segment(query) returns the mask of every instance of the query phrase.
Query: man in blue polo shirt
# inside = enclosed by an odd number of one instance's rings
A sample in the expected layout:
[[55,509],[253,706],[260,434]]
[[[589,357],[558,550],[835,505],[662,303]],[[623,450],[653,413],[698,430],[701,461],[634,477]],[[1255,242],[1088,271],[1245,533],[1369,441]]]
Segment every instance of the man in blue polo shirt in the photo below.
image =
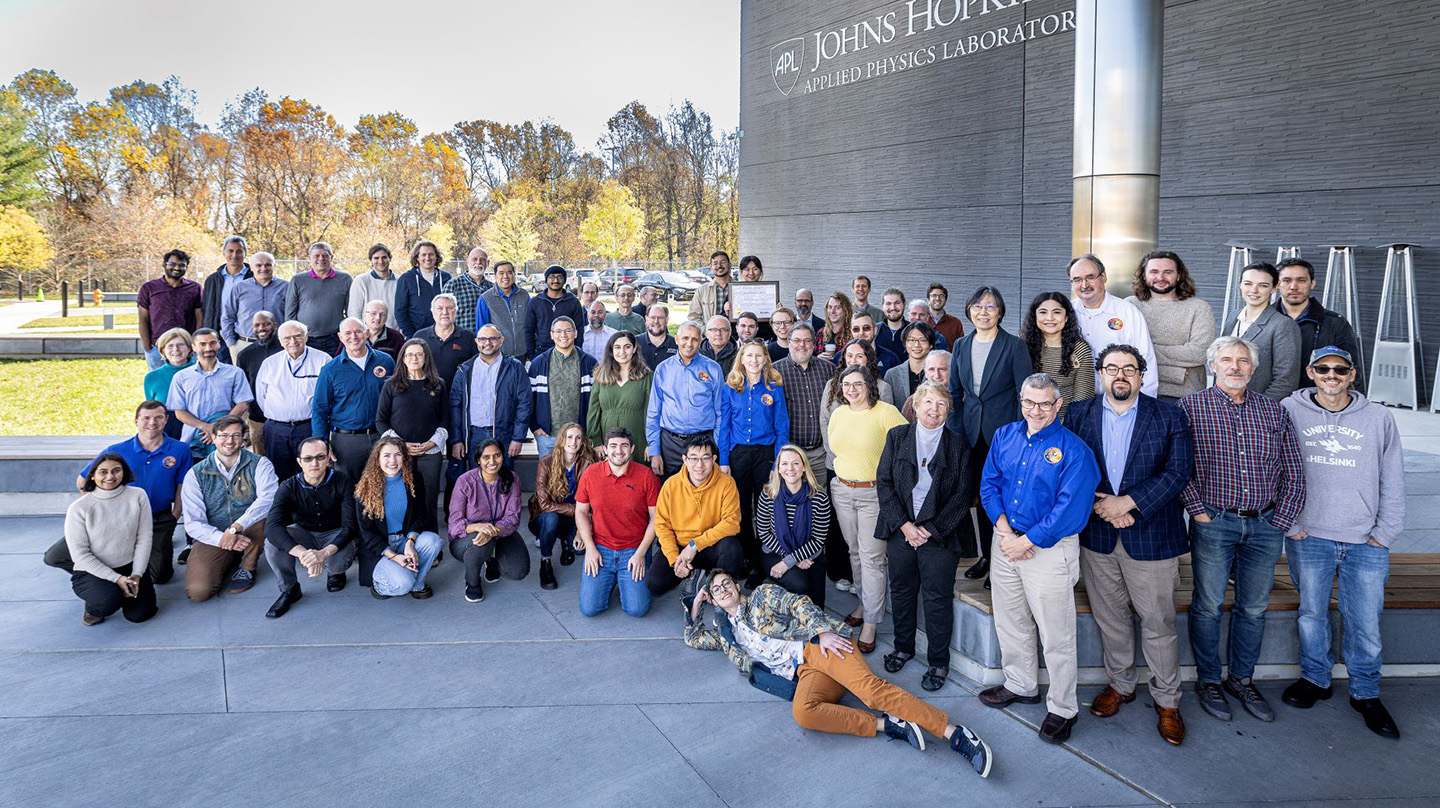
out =
[[1036,373],[1024,380],[1019,392],[1023,420],[1004,425],[995,432],[982,474],[979,498],[995,524],[990,575],[994,615],[1005,681],[978,694],[986,705],[999,708],[1014,702],[1039,703],[1037,640],[1041,643],[1050,680],[1046,716],[1038,732],[1041,740],[1058,744],[1068,739],[1079,709],[1076,696],[1077,672],[1075,586],[1080,575],[1078,532],[1087,525],[1101,473],[1090,447],[1056,420],[1062,402],[1056,382],[1048,374]]
[[341,321],[338,335],[343,348],[341,353],[322,368],[315,388],[312,421],[312,435],[328,439],[339,467],[351,480],[359,480],[373,444],[378,438],[375,422],[381,390],[395,370],[394,360],[382,352],[371,350],[367,342],[365,325],[358,319],[351,317]]
[[718,362],[699,354],[702,338],[699,323],[685,322],[679,328],[676,335],[677,354],[661,362],[654,372],[646,419],[647,450],[653,471],[658,475],[673,475],[681,468],[685,442],[690,436],[701,433],[717,434],[722,416],[722,397],[723,373]]
[[[156,585],[167,583],[174,574],[173,536],[181,509],[178,496],[180,484],[193,463],[189,447],[183,442],[166,436],[164,431],[167,420],[165,403],[149,399],[139,405],[135,415],[137,436],[108,447],[101,453],[112,452],[122,455],[133,472],[134,480],[131,484],[146,491],[152,508],[153,540],[149,570]],[[45,552],[44,563],[69,573],[73,572],[73,563],[63,538]],[[94,459],[81,470],[77,480],[77,489],[82,489]]]

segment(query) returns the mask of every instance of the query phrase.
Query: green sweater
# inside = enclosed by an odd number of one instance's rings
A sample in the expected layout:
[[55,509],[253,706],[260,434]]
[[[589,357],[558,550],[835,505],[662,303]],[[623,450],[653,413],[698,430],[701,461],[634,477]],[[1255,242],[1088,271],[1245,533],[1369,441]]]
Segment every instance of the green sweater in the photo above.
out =
[[622,426],[630,430],[634,439],[632,461],[645,463],[647,447],[645,433],[646,414],[651,386],[651,378],[647,376],[640,379],[632,379],[624,385],[607,385],[595,384],[591,390],[587,415],[586,431],[596,448],[604,448],[604,433],[611,427]]

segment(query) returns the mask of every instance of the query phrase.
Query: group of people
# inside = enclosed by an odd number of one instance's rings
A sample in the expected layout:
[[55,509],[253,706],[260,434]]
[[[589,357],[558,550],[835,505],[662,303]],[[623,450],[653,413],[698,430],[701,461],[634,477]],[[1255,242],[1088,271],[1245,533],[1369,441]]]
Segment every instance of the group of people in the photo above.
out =
[[[1157,250],[1138,263],[1128,300],[1109,293],[1104,263],[1090,254],[1069,262],[1070,291],[1037,294],[1012,335],[1000,289],[981,285],[954,316],[942,282],[914,300],[892,287],[872,306],[868,276],[827,297],[819,315],[806,288],[767,320],[734,308],[730,255],[720,251],[675,333],[654,289],[618,288],[619,310],[607,313],[592,282],[570,294],[564,267],[550,266],[533,298],[515,285],[515,267],[472,250],[466,275],[450,278],[429,241],[411,250],[412,269],[395,277],[385,245],[371,248],[371,271],[355,278],[333,270],[329,245],[312,245],[309,270],[287,282],[273,277],[273,257],[228,238],[225,264],[200,285],[186,279],[189,257],[177,249],[140,293],[141,334],[151,365],[133,439],[109,448],[83,470],[63,541],[45,559],[69,572],[89,625],[119,610],[136,622],[155,614],[154,587],[174,575],[172,534],[183,521],[186,595],[197,601],[250,588],[262,548],[281,591],[267,616],[280,617],[301,597],[296,561],[336,592],[353,562],[376,598],[432,596],[425,577],[446,551],[465,569],[465,599],[480,602],[486,583],[529,576],[515,459],[532,435],[540,458],[525,516],[539,549],[540,586],[558,588],[556,567],[582,560],[578,603],[587,616],[606,611],[616,590],[624,613],[644,616],[656,598],[678,587],[687,609],[687,644],[725,651],[756,685],[792,697],[802,727],[900,738],[924,748],[923,731],[944,738],[984,775],[991,752],[973,733],[871,673],[859,654],[874,652],[887,607],[893,611],[894,649],[882,662],[894,674],[915,657],[918,616],[923,610],[928,644],[921,688],[938,691],[949,677],[952,601],[961,558],[978,557],[962,574],[990,588],[1005,681],[979,694],[987,706],[1040,702],[1039,659],[1050,674],[1041,739],[1063,743],[1076,721],[1076,584],[1083,576],[1110,683],[1089,709],[1104,719],[1136,698],[1134,610],[1162,739],[1183,742],[1175,594],[1180,556],[1190,553],[1195,585],[1187,616],[1201,709],[1230,721],[1229,695],[1260,721],[1275,715],[1253,681],[1276,564],[1284,552],[1300,596],[1301,674],[1282,698],[1301,709],[1331,695],[1330,593],[1338,575],[1352,705],[1377,734],[1399,736],[1379,697],[1381,612],[1389,549],[1404,525],[1400,442],[1390,413],[1364,399],[1354,329],[1311,297],[1314,269],[1301,259],[1245,267],[1239,291],[1246,305],[1220,330],[1179,255]],[[837,621],[823,612],[828,585],[857,595],[857,606]],[[1222,603],[1234,580],[1227,657],[1221,658]],[[885,717],[835,705],[847,688]],[[759,257],[740,259],[740,282],[764,277]]]

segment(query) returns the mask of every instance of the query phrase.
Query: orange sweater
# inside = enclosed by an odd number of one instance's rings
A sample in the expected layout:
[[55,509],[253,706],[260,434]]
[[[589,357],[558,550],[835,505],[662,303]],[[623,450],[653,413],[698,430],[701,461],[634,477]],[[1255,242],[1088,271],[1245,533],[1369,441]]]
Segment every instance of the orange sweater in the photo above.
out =
[[693,540],[700,551],[726,538],[738,534],[740,527],[740,506],[736,484],[730,476],[715,468],[701,486],[693,486],[685,469],[671,477],[663,484],[657,502],[656,533],[660,549],[673,565],[684,546]]

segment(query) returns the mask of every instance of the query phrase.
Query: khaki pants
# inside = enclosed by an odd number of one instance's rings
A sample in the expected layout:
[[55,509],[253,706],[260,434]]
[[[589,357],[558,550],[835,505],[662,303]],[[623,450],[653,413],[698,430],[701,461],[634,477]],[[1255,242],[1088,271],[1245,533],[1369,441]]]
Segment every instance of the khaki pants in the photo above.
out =
[[836,653],[822,654],[818,644],[810,643],[804,646],[804,662],[797,670],[797,683],[792,709],[797,724],[806,729],[830,733],[872,737],[877,734],[875,714],[838,704],[847,691],[853,694],[868,708],[889,713],[903,720],[912,721],[937,738],[943,738],[948,722],[947,714],[904,690],[876,676],[857,650],[841,658]]
[[1118,541],[1113,554],[1104,554],[1081,548],[1080,563],[1093,616],[1101,637],[1104,665],[1111,687],[1127,696],[1135,691],[1138,681],[1135,659],[1135,629],[1130,607],[1140,618],[1142,651],[1151,675],[1148,685],[1151,698],[1160,707],[1178,707],[1180,698],[1180,677],[1174,596],[1178,578],[1178,558],[1141,562],[1130,557]]
[[251,451],[262,457],[265,456],[263,437],[265,422],[256,421],[247,417],[248,431]]
[[1009,561],[997,545],[993,548],[990,573],[994,622],[1000,646],[1006,689],[1021,696],[1038,695],[1038,668],[1037,639],[1042,644],[1045,663],[1050,680],[1047,702],[1048,711],[1068,719],[1078,713],[1077,688],[1076,615],[1074,588],[1080,576],[1078,536],[1071,535],[1049,548],[1037,548],[1032,558],[1017,562]]
[[874,535],[879,513],[878,488],[853,488],[833,478],[830,487],[834,511],[840,528],[850,552],[852,571],[855,575],[863,610],[863,622],[877,624],[883,621],[886,603],[888,566],[887,543],[876,539]]
[[261,519],[243,533],[252,540],[244,551],[227,550],[196,540],[192,546],[185,570],[185,588],[187,597],[196,602],[204,602],[219,593],[226,579],[238,566],[254,572],[263,549],[265,520]]
[[818,485],[828,489],[828,475],[826,465],[827,460],[824,445],[804,450]]

